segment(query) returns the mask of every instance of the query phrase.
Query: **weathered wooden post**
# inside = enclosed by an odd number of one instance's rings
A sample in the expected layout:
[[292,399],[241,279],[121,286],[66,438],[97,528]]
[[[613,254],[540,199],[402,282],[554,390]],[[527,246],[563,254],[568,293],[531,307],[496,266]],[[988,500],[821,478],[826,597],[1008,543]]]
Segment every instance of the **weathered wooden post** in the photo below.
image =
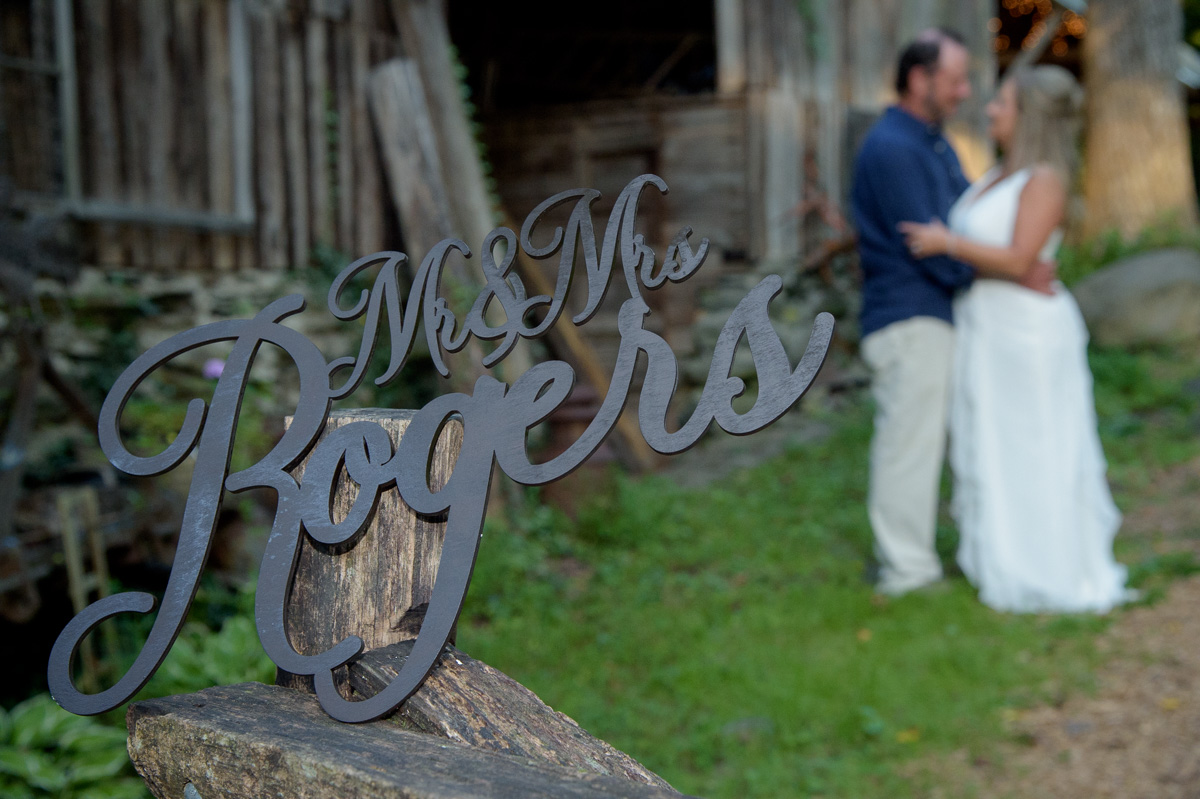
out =
[[[448,645],[429,678],[390,720],[347,726],[327,717],[312,695],[312,678],[279,671],[276,687],[251,683],[137,703],[128,710],[130,758],[157,798],[191,795],[232,797],[373,795],[378,797],[589,796],[649,797],[678,795],[665,781],[622,752],[593,737],[504,674]],[[433,589],[445,531],[444,522],[415,514],[394,490],[381,493],[373,521],[349,548],[322,546],[307,538],[302,544],[287,610],[288,637],[301,654],[324,651],[350,634],[364,638],[366,652],[346,669],[337,687],[343,696],[372,695],[393,680],[411,648]],[[323,436],[351,422],[368,421],[387,429],[394,446],[401,440],[414,412],[371,409],[332,414]],[[462,442],[462,425],[453,421],[443,428],[431,460],[430,488],[440,491],[451,473]],[[330,503],[333,522],[346,516],[359,490],[342,475]]]

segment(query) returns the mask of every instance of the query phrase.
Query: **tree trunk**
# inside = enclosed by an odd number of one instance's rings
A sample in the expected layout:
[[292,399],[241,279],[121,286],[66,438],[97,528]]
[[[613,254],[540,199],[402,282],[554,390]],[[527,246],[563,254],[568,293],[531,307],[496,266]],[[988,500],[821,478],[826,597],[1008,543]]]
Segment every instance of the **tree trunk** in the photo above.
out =
[[1197,225],[1196,198],[1182,90],[1175,77],[1183,23],[1180,0],[1144,0],[1135,4],[1124,0],[1090,0],[1088,11],[1088,31],[1084,40],[1083,65],[1088,94],[1084,196],[1086,208],[1083,229],[1084,239],[1114,229],[1128,239],[1150,225],[1173,224],[1188,229]]

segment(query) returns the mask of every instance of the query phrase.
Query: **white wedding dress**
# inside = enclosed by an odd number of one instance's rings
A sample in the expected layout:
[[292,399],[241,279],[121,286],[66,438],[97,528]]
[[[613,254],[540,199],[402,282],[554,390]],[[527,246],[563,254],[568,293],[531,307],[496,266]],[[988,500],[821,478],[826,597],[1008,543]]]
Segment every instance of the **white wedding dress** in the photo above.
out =
[[[1098,436],[1091,374],[1086,358],[1087,330],[1073,296],[1059,284],[1055,296],[1043,295],[1002,280],[979,279],[955,301],[956,357],[950,416],[950,461],[955,477],[952,510],[962,536],[957,561],[985,604],[999,610],[1021,612],[1104,612],[1128,598],[1125,568],[1113,559],[1112,542],[1122,520],[1105,481],[1106,464]],[[1013,234],[1019,197],[1031,173],[1022,169],[987,188],[1000,173],[993,171],[969,188],[950,211],[949,226],[958,235],[987,244],[1009,246]],[[1051,258],[1062,236],[1056,232],[1041,256]]]

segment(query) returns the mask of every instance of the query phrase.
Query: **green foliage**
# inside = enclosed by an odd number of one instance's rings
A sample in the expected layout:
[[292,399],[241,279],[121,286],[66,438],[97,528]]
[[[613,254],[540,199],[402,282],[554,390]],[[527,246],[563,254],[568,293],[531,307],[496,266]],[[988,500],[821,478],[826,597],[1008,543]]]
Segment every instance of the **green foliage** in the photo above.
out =
[[1093,348],[1088,355],[1095,382],[1095,398],[1101,436],[1109,463],[1109,475],[1119,499],[1122,491],[1136,491],[1150,484],[1156,469],[1182,462],[1200,452],[1200,443],[1196,434],[1200,419],[1200,396],[1185,386],[1195,378],[1196,350],[1186,347],[1174,347],[1131,352],[1126,350]]
[[[273,683],[275,675],[275,667],[263,650],[254,625],[254,585],[250,584],[232,592],[209,579],[203,585],[186,623],[160,668],[137,696],[137,700],[193,692],[214,686],[253,681]],[[139,646],[146,639],[152,619],[142,618],[131,624],[123,637]],[[127,651],[120,659],[122,673],[127,669],[136,655],[136,651]]]
[[1179,247],[1200,249],[1200,233],[1185,228],[1176,222],[1168,219],[1142,230],[1134,239],[1127,239],[1118,231],[1114,229],[1098,236],[1093,240],[1075,245],[1063,245],[1057,254],[1058,276],[1066,286],[1072,286],[1099,269],[1118,260],[1152,250]]
[[0,710],[0,794],[8,799],[32,799],[36,797],[116,799],[142,799],[146,794],[143,784],[134,774],[125,747],[126,736],[123,730],[108,726],[92,718],[76,716],[60,708],[48,694],[42,693],[30,698],[8,711]]
[[566,519],[561,513],[538,502],[536,490],[528,489],[522,504],[510,510],[504,520],[489,517],[485,524],[480,560],[487,560],[488,568],[475,570],[469,593],[469,613],[476,622],[485,623],[498,616],[508,616],[519,608],[552,600],[555,593],[564,584],[553,567],[554,560],[572,555],[572,545],[565,535]]
[[[134,772],[127,753],[123,708],[95,718],[79,717],[60,708],[49,695],[41,692],[6,712],[0,709],[0,797],[54,797],[58,799],[142,799],[149,794]],[[134,700],[197,691],[211,686],[249,681],[274,682],[275,668],[261,648],[253,622],[253,585],[232,593],[209,580],[202,588],[193,607],[192,618],[217,621],[215,629],[199,621],[188,621],[160,669]],[[144,640],[152,619],[126,622],[121,636],[129,649],[117,656],[112,670],[126,671]]]

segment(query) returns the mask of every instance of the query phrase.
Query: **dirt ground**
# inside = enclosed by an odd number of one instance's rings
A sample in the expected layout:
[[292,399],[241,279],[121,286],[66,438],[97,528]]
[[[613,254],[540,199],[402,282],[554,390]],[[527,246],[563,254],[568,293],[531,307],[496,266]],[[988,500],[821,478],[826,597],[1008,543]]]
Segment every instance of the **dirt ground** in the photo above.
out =
[[[1162,600],[1121,612],[1099,643],[1106,660],[1098,671],[1095,695],[1069,697],[1061,705],[1038,707],[1017,713],[1009,720],[1014,738],[996,758],[973,762],[965,751],[937,763],[923,763],[920,767],[938,775],[936,797],[978,796],[982,799],[1053,797],[1060,799],[1104,797],[1171,799],[1200,796],[1200,574],[1173,581]],[[1120,535],[1148,537],[1158,552],[1187,549],[1200,553],[1200,463],[1198,459],[1158,476],[1146,503],[1128,513]]]

